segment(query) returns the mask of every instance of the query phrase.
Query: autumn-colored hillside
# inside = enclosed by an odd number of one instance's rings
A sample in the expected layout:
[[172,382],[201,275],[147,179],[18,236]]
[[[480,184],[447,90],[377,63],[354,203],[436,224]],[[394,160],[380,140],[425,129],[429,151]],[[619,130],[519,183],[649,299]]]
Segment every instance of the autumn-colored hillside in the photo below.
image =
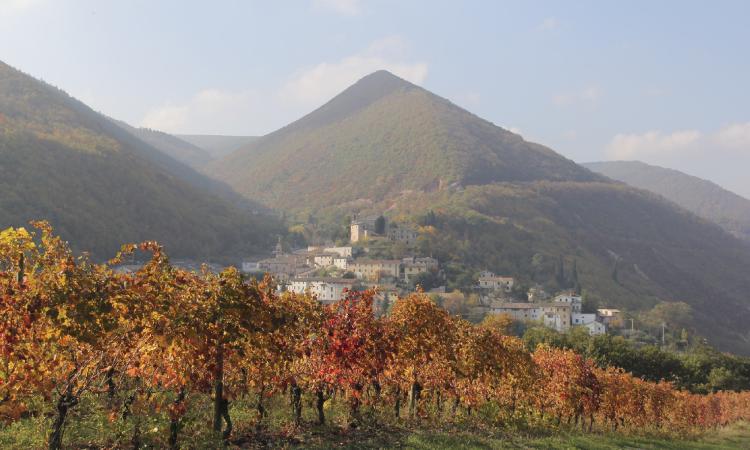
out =
[[112,256],[122,242],[159,239],[179,257],[213,259],[265,250],[274,240],[270,237],[276,228],[275,221],[266,216],[257,216],[232,205],[212,181],[147,144],[60,90],[0,63],[0,227],[27,225],[29,220],[43,218],[53,223],[64,238],[74,241],[77,249],[93,252],[96,256],[104,258]]

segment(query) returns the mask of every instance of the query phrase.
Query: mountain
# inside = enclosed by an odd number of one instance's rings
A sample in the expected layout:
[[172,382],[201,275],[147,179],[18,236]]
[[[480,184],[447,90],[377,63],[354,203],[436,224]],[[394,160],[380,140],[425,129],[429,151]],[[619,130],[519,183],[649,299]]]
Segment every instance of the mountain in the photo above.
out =
[[25,226],[33,219],[48,219],[60,234],[82,250],[89,251],[97,258],[111,257],[123,243],[150,240],[159,240],[173,256],[201,259],[218,259],[262,251],[272,242],[278,226],[271,217],[252,214],[235,206],[220,196],[199,187],[198,175],[191,169],[146,143],[62,91],[35,79],[0,62],[0,227]]
[[[347,216],[385,213],[393,220],[420,226],[419,253],[436,255],[453,285],[469,287],[477,271],[486,270],[516,276],[523,285],[542,284],[551,291],[568,285],[574,265],[586,297],[603,305],[619,307],[647,321],[649,309],[663,301],[684,301],[693,307],[693,327],[713,344],[728,350],[750,355],[750,279],[745,272],[750,265],[750,247],[719,228],[657,195],[619,183],[578,165],[543,146],[529,142],[417,86],[383,71],[367,76],[312,113],[208,165],[207,172],[231,184],[239,192],[282,210],[306,222],[343,234]],[[561,261],[566,280],[554,281]]]
[[198,168],[204,165],[214,158],[213,156],[203,149],[191,143],[169,134],[156,130],[140,127],[133,127],[125,122],[112,119],[115,123],[139,139],[175,160],[181,162],[194,168]]
[[365,77],[320,108],[297,121],[208,165],[207,173],[230,184],[240,193],[281,208],[316,207],[344,203],[362,198],[383,198],[408,190],[428,191],[503,181],[565,180],[592,181],[602,178],[540,145],[527,142],[520,137],[478,117],[444,99],[385,71],[379,71]]
[[217,135],[176,135],[177,138],[199,148],[208,154],[210,159],[215,159],[223,157],[240,148],[258,139],[254,136],[239,136]]
[[750,242],[750,200],[725,189],[712,182],[671,169],[650,165],[636,161],[590,162],[583,165],[591,170],[618,181],[658,194],[701,217],[716,223],[732,234]]

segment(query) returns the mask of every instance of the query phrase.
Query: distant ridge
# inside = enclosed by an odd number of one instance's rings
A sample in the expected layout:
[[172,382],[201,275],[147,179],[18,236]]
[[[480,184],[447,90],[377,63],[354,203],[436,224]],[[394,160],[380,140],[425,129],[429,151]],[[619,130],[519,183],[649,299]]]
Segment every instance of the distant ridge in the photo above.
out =
[[660,195],[701,217],[716,223],[729,232],[738,237],[750,242],[750,201],[712,182],[675,170],[652,165],[637,161],[614,161],[610,162],[598,162],[583,164],[587,168],[613,179]]
[[[211,160],[223,157],[229,154],[243,146],[251,143],[259,139],[254,136],[240,136],[218,135],[198,135],[180,134],[174,136],[204,151],[209,156],[208,160]],[[203,161],[200,165],[203,165],[209,161]]]
[[115,123],[146,143],[172,158],[194,168],[198,168],[206,164],[213,158],[211,154],[205,150],[193,144],[175,136],[161,131],[152,129],[132,126],[123,121],[112,119]]

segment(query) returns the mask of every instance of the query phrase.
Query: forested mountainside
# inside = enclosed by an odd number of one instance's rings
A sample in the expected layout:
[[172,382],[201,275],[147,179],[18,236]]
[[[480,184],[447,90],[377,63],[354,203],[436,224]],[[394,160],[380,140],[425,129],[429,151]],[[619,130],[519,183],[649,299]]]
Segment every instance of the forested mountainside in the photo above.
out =
[[112,256],[123,242],[157,240],[163,243],[174,256],[211,259],[256,252],[270,247],[278,227],[276,220],[266,215],[255,215],[198,186],[197,179],[185,179],[196,172],[112,123],[109,119],[59,90],[5,64],[0,63],[0,202],[0,227],[22,226],[34,219],[48,219],[63,237],[75,243],[78,250],[88,251],[101,258]]
[[647,190],[658,194],[701,217],[716,223],[729,232],[740,238],[750,242],[750,201],[707,180],[692,176],[676,170],[650,165],[637,161],[609,161],[583,164],[584,166],[595,172],[638,188]]
[[318,207],[341,204],[362,198],[383,198],[408,190],[439,190],[451,186],[463,186],[505,181],[561,180],[592,181],[600,177],[542,146],[525,141],[519,136],[485,121],[448,101],[384,71],[379,71],[364,78],[309,115],[210,164],[206,172],[231,184],[238,192],[282,208]]

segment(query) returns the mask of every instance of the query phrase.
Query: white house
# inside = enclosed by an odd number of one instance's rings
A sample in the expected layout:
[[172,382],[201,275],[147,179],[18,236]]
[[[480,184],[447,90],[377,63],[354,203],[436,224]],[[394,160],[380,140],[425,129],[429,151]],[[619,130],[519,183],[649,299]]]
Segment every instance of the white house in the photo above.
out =
[[606,325],[601,322],[595,321],[585,324],[584,326],[588,328],[590,336],[591,335],[601,335],[606,333]]
[[340,300],[344,298],[346,289],[352,290],[356,280],[340,278],[296,278],[290,281],[289,290],[295,293],[301,294],[308,293],[315,296],[318,301],[322,303],[332,303]]
[[570,320],[571,314],[570,305],[564,304],[543,304],[521,303],[506,303],[500,302],[491,304],[490,313],[495,314],[507,314],[517,321],[538,321],[549,327],[556,329],[558,331],[566,331],[570,326]]
[[554,297],[554,302],[559,303],[565,303],[571,305],[572,312],[576,313],[580,313],[582,308],[582,297],[574,292],[567,292],[565,293],[561,293]]
[[603,323],[597,320],[597,314],[592,314],[573,313],[571,316],[571,326],[583,326],[587,328],[590,335],[597,335],[606,333],[606,325]]
[[596,321],[596,314],[592,314],[573,313],[571,316],[571,326],[577,326],[584,325]]

